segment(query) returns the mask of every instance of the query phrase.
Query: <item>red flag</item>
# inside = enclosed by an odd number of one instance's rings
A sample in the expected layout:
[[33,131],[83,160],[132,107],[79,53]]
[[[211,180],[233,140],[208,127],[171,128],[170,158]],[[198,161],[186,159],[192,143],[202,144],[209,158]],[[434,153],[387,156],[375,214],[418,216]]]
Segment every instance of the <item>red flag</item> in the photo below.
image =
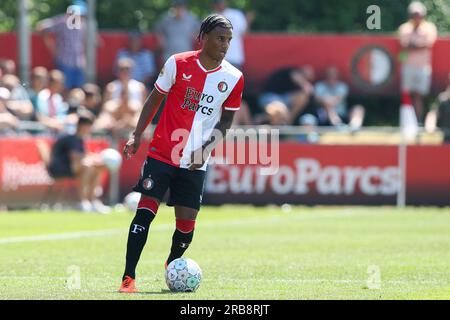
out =
[[405,91],[402,94],[402,103],[400,109],[400,125],[403,136],[407,141],[415,139],[418,133],[419,128],[417,118],[414,107],[413,107],[409,93]]

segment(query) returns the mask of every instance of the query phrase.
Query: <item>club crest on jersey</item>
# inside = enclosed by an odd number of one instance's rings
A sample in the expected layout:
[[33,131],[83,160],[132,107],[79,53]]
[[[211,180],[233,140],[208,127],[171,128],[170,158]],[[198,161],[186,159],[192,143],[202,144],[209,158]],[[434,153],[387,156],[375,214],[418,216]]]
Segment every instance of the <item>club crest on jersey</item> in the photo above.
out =
[[223,93],[224,91],[225,93],[228,89],[228,85],[225,81],[221,81],[218,85],[218,90]]
[[154,185],[154,181],[150,178],[152,177],[150,175],[149,177],[143,180],[142,185],[144,189],[148,190],[152,189]]

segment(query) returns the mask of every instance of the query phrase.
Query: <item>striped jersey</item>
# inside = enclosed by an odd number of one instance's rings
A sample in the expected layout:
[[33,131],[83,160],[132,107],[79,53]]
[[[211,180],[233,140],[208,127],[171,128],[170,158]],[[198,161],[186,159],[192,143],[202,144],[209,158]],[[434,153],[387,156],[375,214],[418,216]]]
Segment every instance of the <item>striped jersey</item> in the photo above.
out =
[[[187,169],[190,163],[191,153],[201,147],[210,137],[214,128],[221,118],[222,110],[236,111],[240,109],[244,82],[243,75],[240,71],[225,60],[215,69],[208,70],[200,63],[199,56],[200,51],[191,51],[173,55],[166,62],[155,84],[155,88],[161,93],[167,95],[166,102],[149,147],[148,156],[171,165]],[[200,170],[206,170],[207,162]]]

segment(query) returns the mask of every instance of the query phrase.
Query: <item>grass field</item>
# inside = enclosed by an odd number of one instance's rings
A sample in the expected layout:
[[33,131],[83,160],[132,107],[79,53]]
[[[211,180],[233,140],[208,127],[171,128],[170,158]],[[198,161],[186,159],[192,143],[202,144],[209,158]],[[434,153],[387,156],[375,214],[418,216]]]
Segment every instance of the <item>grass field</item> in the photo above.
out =
[[[197,293],[175,294],[168,292],[164,280],[163,264],[167,256],[174,226],[173,214],[170,208],[162,205],[154,222],[137,271],[139,294],[127,295],[117,293],[123,269],[127,232],[133,214],[126,212],[117,212],[108,216],[89,215],[75,212],[47,213],[33,211],[0,213],[0,299],[450,299],[450,209],[410,208],[403,210],[387,207],[293,207],[289,210],[282,210],[278,207],[257,208],[244,206],[204,207],[200,214],[193,243],[185,256],[192,258],[199,263],[203,271],[203,281]],[[66,282],[71,275],[70,265],[80,269],[80,289],[68,288]],[[378,279],[373,270],[380,270]]]

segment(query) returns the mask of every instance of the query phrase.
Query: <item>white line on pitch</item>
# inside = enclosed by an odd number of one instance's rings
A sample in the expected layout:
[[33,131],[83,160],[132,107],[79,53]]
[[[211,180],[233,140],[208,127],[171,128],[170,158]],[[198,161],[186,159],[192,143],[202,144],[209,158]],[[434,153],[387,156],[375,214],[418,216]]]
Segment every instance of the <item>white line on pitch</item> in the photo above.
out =
[[[299,221],[300,220],[307,220],[343,218],[353,214],[349,212],[323,216],[310,215],[304,216],[305,215],[293,216],[285,215],[267,216],[263,217],[259,216],[255,216],[247,218],[243,218],[232,220],[218,221],[214,221],[202,223],[200,221],[199,225],[202,228],[210,228],[208,227],[220,228],[226,226],[234,226],[250,224],[258,222],[258,224],[279,222],[289,220]],[[41,241],[64,240],[95,237],[101,237],[124,233],[127,231],[123,228],[112,229],[91,231],[80,231],[64,233],[49,234],[29,236],[22,236],[0,239],[0,245],[5,244],[29,242]],[[162,224],[153,226],[151,230],[158,232],[170,230],[173,228],[173,224]]]

